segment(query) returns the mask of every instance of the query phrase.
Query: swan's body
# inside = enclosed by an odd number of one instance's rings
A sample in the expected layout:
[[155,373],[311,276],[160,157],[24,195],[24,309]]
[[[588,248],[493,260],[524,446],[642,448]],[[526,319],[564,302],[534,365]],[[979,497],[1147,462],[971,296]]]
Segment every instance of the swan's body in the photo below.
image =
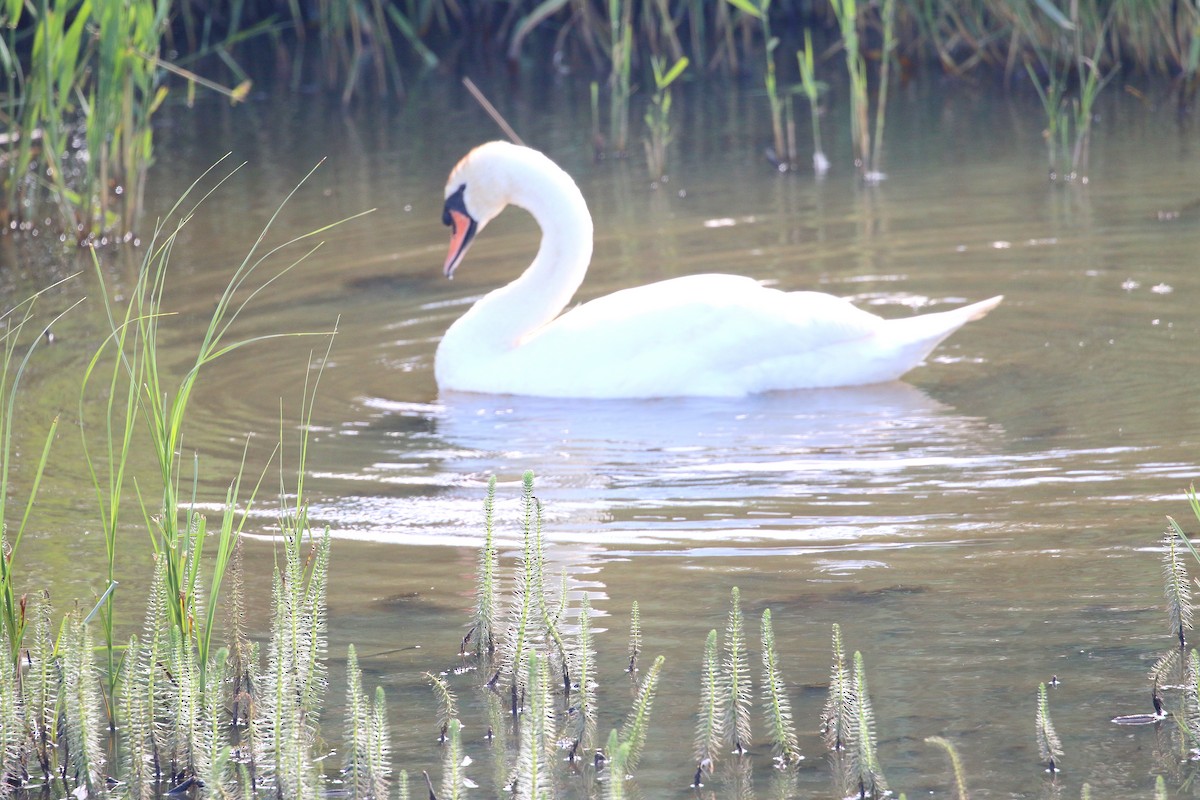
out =
[[783,292],[738,275],[710,274],[678,278],[616,292],[561,313],[584,278],[592,251],[592,222],[582,195],[569,176],[541,153],[501,141],[474,148],[454,169],[447,184],[444,221],[454,228],[445,270],[451,276],[476,233],[510,203],[529,210],[544,234],[535,261],[513,282],[486,295],[448,329],[435,355],[435,374],[441,390],[586,398],[693,396],[736,396],[772,390],[863,385],[895,380],[921,362],[936,345],[968,321],[982,317],[1002,300],[999,296],[954,310],[887,321],[832,295],[814,292]]

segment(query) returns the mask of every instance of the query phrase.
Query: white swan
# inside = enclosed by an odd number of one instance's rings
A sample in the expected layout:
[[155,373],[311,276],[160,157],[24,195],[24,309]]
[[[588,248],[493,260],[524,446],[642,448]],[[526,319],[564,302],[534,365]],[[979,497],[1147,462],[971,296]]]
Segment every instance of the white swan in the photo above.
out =
[[504,142],[491,142],[475,148],[453,168],[446,187],[443,220],[453,230],[444,272],[450,278],[478,232],[510,203],[529,210],[542,229],[541,245],[534,260],[519,278],[485,296],[449,327],[435,354],[435,374],[440,390],[556,397],[621,398],[684,396],[736,396],[773,390],[863,385],[895,380],[922,361],[935,346],[966,322],[980,318],[1002,301],[1000,296],[948,311],[886,321],[831,295],[814,292],[786,292],[768,288],[745,276],[709,274],[677,278],[616,292],[560,314],[584,279],[592,252],[593,224],[582,194],[567,173],[538,151]]

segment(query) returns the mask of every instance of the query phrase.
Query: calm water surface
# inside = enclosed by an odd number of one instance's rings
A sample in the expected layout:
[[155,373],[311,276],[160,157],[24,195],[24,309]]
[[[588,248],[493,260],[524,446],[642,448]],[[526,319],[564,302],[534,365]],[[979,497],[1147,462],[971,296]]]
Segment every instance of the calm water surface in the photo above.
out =
[[[397,766],[441,774],[429,694],[418,672],[451,667],[465,626],[487,477],[499,477],[498,522],[510,557],[518,540],[520,473],[533,468],[546,512],[552,562],[601,614],[605,734],[624,714],[630,691],[622,669],[631,602],[640,602],[648,657],[662,652],[668,663],[639,784],[644,797],[686,796],[693,766],[689,752],[705,634],[724,625],[730,587],[739,586],[751,620],[771,608],[805,754],[799,796],[835,795],[816,729],[833,622],[866,660],[878,718],[881,758],[893,787],[913,797],[951,792],[945,757],[923,737],[945,735],[961,748],[973,797],[1077,796],[1085,780],[1099,796],[1149,796],[1155,774],[1184,775],[1155,730],[1114,727],[1111,716],[1150,710],[1146,668],[1169,645],[1155,547],[1166,515],[1187,516],[1182,492],[1200,471],[1197,330],[1200,168],[1191,128],[1114,90],[1098,124],[1089,186],[1048,184],[1035,102],[910,85],[888,116],[885,184],[864,190],[850,173],[842,108],[825,120],[835,168],[827,178],[774,174],[759,153],[767,136],[763,98],[725,90],[678,96],[680,135],[669,183],[652,188],[638,160],[592,163],[586,91],[563,85],[529,97],[494,91],[515,126],[576,176],[597,220],[596,255],[580,299],[653,280],[709,270],[745,273],[785,289],[824,289],[894,317],[1005,293],[1003,306],[955,335],[903,383],[853,390],[783,393],[738,400],[572,401],[437,394],[431,364],[440,333],[479,296],[517,275],[535,250],[536,226],[515,210],[488,227],[451,284],[440,275],[448,234],[440,223],[442,182],[459,155],[495,133],[456,84],[427,86],[404,109],[366,109],[350,117],[319,102],[176,113],[163,133],[151,195],[161,208],[225,150],[247,165],[201,210],[176,246],[169,305],[178,312],[167,347],[173,364],[186,365],[222,287],[279,201],[320,158],[328,159],[288,206],[269,238],[276,242],[368,208],[375,213],[321,235],[325,245],[250,307],[237,333],[339,329],[319,390],[308,487],[314,518],[338,537],[330,603],[331,653],[339,662],[351,641],[394,705]],[[204,373],[189,437],[214,498],[233,473],[249,434],[252,463],[262,464],[285,417],[287,470],[296,465],[294,424],[315,339],[290,339],[235,353]],[[103,544],[90,533],[92,500],[76,464],[57,461],[39,527],[21,555],[66,595],[90,596],[100,579],[61,569],[67,559],[95,559]],[[73,419],[79,370],[103,330],[95,280],[81,276],[61,297],[90,295],[34,378],[53,406]],[[1067,754],[1057,788],[1045,782],[1033,736],[1036,685],[1058,675],[1050,705]],[[32,285],[37,269],[6,243],[10,291]],[[129,582],[138,586],[143,532],[129,530]],[[118,287],[128,283],[130,266],[111,252],[104,266]],[[755,768],[758,797],[774,793],[765,755]],[[490,760],[480,752],[474,776],[491,793]],[[271,568],[267,542],[252,546],[253,568]],[[476,715],[465,732],[475,749],[484,727]],[[473,676],[455,683],[469,704]],[[270,535],[270,514],[255,529]]]

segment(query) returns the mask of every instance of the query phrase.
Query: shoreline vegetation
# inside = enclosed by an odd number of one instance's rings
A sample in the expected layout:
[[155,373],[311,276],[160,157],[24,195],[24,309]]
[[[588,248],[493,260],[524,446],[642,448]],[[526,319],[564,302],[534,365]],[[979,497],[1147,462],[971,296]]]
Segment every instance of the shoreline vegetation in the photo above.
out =
[[[0,85],[0,230],[44,230],[68,242],[96,244],[132,241],[139,227],[146,172],[157,159],[152,117],[166,103],[191,103],[198,92],[217,92],[235,104],[250,98],[257,77],[298,92],[316,89],[337,96],[348,109],[385,98],[401,103],[407,89],[432,72],[456,76],[501,72],[514,81],[569,75],[592,93],[592,138],[598,157],[645,151],[651,180],[665,174],[668,144],[687,132],[671,129],[669,83],[711,81],[763,88],[774,141],[768,157],[783,172],[801,168],[797,135],[811,119],[813,169],[819,176],[827,167],[819,139],[819,119],[831,91],[852,116],[856,172],[866,184],[881,180],[888,85],[924,73],[1038,95],[1044,108],[1051,180],[1085,178],[1092,111],[1097,94],[1120,72],[1130,85],[1169,84],[1181,113],[1192,106],[1200,63],[1200,6],[1168,0],[1085,2],[1078,0],[821,0],[808,4],[747,0],[518,0],[508,3],[467,4],[451,0],[318,0],[314,3],[249,1],[206,5],[157,0],[14,0],[0,6],[0,59],[7,77]],[[645,131],[630,129],[632,116],[645,119]]]

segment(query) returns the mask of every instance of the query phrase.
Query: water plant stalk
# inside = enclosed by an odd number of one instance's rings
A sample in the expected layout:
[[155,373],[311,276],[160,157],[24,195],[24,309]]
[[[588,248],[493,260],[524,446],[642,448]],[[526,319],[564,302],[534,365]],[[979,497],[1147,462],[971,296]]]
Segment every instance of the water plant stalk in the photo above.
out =
[[736,586],[731,589],[730,605],[723,643],[724,657],[722,663],[721,683],[726,695],[724,730],[728,741],[735,753],[740,755],[748,752],[752,739],[751,713],[753,692],[745,640],[745,625],[740,603],[740,591]]
[[631,82],[633,42],[632,18],[633,0],[608,0],[610,35],[610,124],[609,151],[619,157],[623,157],[627,149],[629,118],[629,104],[632,91]]
[[18,446],[18,433],[15,429],[16,407],[22,379],[40,343],[46,341],[46,334],[67,311],[60,313],[39,329],[28,342],[21,337],[28,325],[33,327],[38,299],[60,285],[60,281],[18,303],[0,315],[0,441],[0,630],[8,647],[4,655],[14,667],[18,662],[27,621],[25,600],[15,589],[17,555],[36,500],[58,426],[58,417],[52,420],[31,475],[29,493],[19,517],[14,519],[9,512],[11,477]]
[[819,97],[824,85],[816,80],[815,60],[811,29],[805,28],[805,47],[797,53],[801,80],[801,87],[809,105],[812,129],[813,153],[812,160],[815,173],[820,177],[829,170],[829,162],[821,145]]
[[762,694],[764,721],[770,736],[774,758],[781,766],[790,766],[801,759],[796,731],[792,716],[790,702],[786,692],[776,646],[770,609],[765,609],[761,618]]
[[1059,771],[1059,764],[1063,755],[1062,745],[1052,721],[1049,710],[1047,692],[1045,683],[1040,683],[1037,692],[1037,702],[1035,731],[1040,760],[1047,766],[1047,771],[1053,774]]
[[644,141],[648,171],[652,180],[661,180],[666,172],[667,149],[675,137],[671,129],[670,117],[672,97],[670,89],[671,84],[685,71],[689,63],[687,57],[682,57],[669,69],[664,71],[663,62],[657,57],[652,57],[651,62],[655,86],[655,91],[651,99],[651,104],[644,117],[650,135]]

